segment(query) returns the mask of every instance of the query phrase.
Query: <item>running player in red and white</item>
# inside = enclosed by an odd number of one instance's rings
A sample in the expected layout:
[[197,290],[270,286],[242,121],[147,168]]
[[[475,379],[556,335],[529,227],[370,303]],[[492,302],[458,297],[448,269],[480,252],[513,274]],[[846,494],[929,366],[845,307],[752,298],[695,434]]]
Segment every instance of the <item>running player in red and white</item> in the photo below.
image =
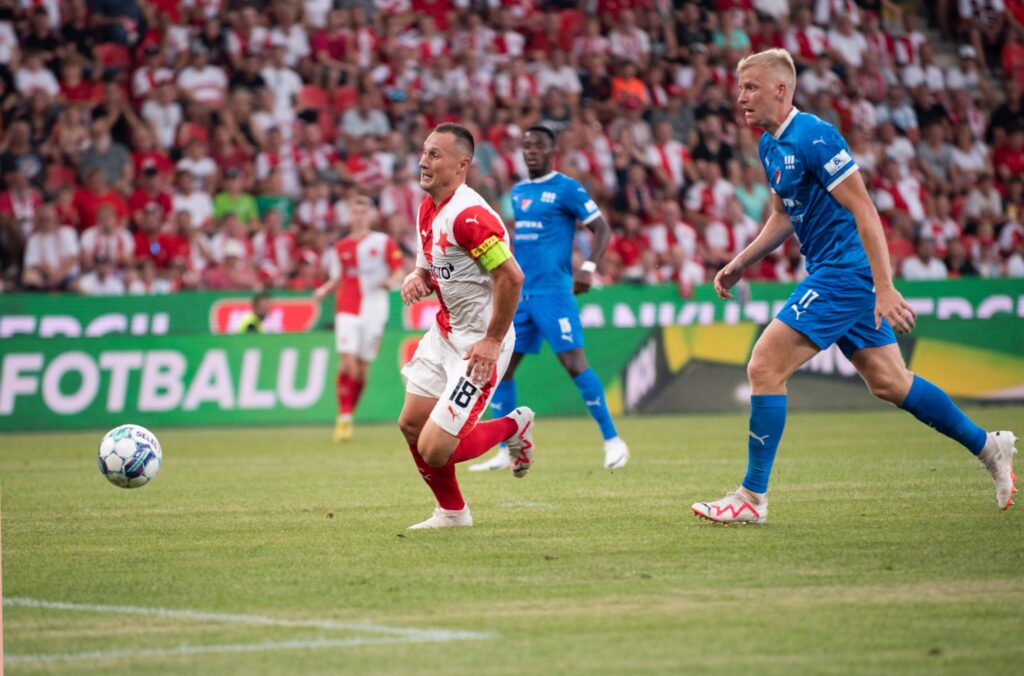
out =
[[460,125],[447,123],[437,126],[424,143],[420,164],[420,186],[429,194],[418,210],[417,268],[404,279],[401,292],[404,303],[412,304],[436,291],[441,308],[410,362],[401,370],[407,381],[405,401],[398,423],[422,476],[439,504],[430,518],[409,528],[418,529],[472,526],[472,518],[456,480],[455,463],[475,459],[502,441],[508,445],[514,477],[524,477],[533,462],[533,410],[521,406],[503,418],[478,422],[509,363],[516,339],[512,323],[525,276],[510,251],[509,236],[501,220],[478,193],[464,183],[476,147],[471,133]]
[[337,287],[335,326],[336,346],[339,357],[337,380],[338,415],[333,436],[335,443],[351,439],[353,432],[353,414],[365,384],[370,363],[376,358],[381,338],[387,323],[389,307],[388,290],[400,286],[403,267],[403,257],[395,241],[386,234],[372,230],[374,207],[369,197],[360,195],[350,199],[351,233],[334,244],[330,279],[314,291],[314,300],[319,302]]

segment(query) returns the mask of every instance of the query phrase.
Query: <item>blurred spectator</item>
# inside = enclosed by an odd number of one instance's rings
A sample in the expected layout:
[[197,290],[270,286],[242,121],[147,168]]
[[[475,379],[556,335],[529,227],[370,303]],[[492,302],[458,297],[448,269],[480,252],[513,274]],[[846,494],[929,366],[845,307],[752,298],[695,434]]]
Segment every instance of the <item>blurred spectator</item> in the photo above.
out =
[[948,270],[941,260],[935,257],[935,248],[934,243],[930,238],[922,237],[917,240],[914,255],[907,257],[901,264],[901,275],[907,280],[927,280],[946,279]]
[[85,229],[82,233],[80,242],[83,268],[87,271],[92,271],[98,258],[103,257],[113,270],[120,274],[133,264],[135,255],[135,240],[120,221],[114,207],[104,204],[99,207],[96,213],[96,224]]
[[22,284],[26,289],[44,291],[67,290],[79,271],[79,257],[80,253],[77,233],[71,227],[59,224],[55,209],[49,205],[41,205],[35,215],[35,226],[26,243],[22,276]]
[[124,295],[126,290],[123,282],[115,273],[114,266],[111,259],[108,255],[101,253],[95,257],[94,263],[96,267],[79,278],[75,284],[75,289],[84,295],[101,296]]
[[255,288],[259,281],[258,275],[248,259],[248,253],[243,244],[233,239],[225,243],[222,261],[209,266],[202,272],[202,286],[207,289],[218,290],[241,290]]

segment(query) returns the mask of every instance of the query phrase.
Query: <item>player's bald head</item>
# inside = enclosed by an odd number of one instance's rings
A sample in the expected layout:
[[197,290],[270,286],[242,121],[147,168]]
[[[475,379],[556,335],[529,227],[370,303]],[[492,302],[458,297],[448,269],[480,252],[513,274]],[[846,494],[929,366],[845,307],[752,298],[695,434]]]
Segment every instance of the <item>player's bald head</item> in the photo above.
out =
[[742,75],[756,69],[758,76],[766,80],[768,84],[780,83],[784,84],[791,100],[796,84],[796,71],[792,57],[788,51],[784,49],[775,48],[752,54],[740,60],[737,66],[737,74]]

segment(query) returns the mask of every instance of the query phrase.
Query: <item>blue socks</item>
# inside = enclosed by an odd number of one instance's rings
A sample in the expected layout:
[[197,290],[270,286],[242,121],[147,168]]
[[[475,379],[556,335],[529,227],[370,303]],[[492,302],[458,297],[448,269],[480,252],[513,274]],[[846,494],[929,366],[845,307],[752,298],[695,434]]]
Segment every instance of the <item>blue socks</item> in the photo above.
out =
[[752,395],[748,445],[748,468],[741,485],[748,490],[757,493],[767,493],[768,481],[778,446],[785,426],[787,399],[786,394],[773,394],[771,395]]
[[604,440],[608,440],[617,436],[617,431],[608,410],[602,383],[591,367],[572,379],[580,392],[588,411],[599,426]]
[[962,444],[974,455],[978,455],[983,449],[987,440],[987,433],[970,420],[954,403],[944,391],[928,381],[915,375],[911,388],[905,399],[899,406],[912,414],[920,421]]
[[517,394],[516,384],[514,379],[509,380],[501,380],[497,385],[492,396],[490,404],[493,418],[505,416],[512,412],[516,408]]

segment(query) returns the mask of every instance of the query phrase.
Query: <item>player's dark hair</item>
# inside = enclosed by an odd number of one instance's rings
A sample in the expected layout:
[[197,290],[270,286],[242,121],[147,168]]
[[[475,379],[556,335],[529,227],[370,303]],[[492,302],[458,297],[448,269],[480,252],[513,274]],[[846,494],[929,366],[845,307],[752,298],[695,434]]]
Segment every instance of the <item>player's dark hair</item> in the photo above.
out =
[[470,131],[464,126],[454,123],[443,123],[434,128],[434,133],[449,133],[455,136],[457,144],[461,145],[467,152],[471,160],[475,152],[475,141]]
[[553,130],[545,126],[541,125],[535,125],[526,129],[526,133],[537,133],[548,136],[550,139],[553,146],[556,141],[556,136]]

